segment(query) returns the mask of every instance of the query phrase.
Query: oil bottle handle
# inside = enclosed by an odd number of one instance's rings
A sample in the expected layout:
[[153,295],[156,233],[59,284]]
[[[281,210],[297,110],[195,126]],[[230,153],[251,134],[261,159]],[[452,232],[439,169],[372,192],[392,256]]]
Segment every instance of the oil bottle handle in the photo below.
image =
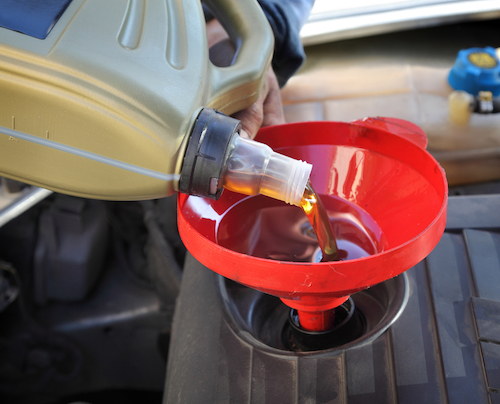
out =
[[226,30],[237,49],[235,61],[231,66],[221,68],[210,63],[210,70],[212,82],[209,106],[229,115],[250,105],[257,99],[271,61],[274,48],[274,37],[270,26],[262,10],[256,0],[206,0],[205,2]]

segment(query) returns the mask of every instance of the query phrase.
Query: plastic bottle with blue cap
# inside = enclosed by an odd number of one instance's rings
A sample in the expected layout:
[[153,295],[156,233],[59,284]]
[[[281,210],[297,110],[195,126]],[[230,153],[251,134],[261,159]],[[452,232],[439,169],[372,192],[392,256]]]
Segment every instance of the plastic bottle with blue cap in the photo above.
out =
[[473,48],[461,50],[458,54],[455,63],[448,76],[448,82],[455,91],[449,95],[450,118],[453,123],[462,126],[466,125],[470,122],[471,113],[475,112],[483,114],[487,114],[499,111],[500,103],[493,98],[500,96],[500,62],[495,49],[491,47]]

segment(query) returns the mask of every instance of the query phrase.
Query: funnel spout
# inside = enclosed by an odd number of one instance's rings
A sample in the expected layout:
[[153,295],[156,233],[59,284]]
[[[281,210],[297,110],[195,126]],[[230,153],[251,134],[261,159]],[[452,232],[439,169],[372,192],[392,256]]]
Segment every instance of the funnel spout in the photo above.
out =
[[348,300],[349,296],[344,296],[336,298],[311,297],[307,298],[305,296],[299,300],[295,300],[283,298],[281,300],[288,306],[297,311],[300,327],[306,331],[326,331],[333,328],[335,317],[335,308],[341,305]]
[[298,314],[300,327],[307,331],[325,331],[333,328],[335,317],[335,309],[331,309],[326,311],[315,311],[311,312],[299,310],[297,312]]

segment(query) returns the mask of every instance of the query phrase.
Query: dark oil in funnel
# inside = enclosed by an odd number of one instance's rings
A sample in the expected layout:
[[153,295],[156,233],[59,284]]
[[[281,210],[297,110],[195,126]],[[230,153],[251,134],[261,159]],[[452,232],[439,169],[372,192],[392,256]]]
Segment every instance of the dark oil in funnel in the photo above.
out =
[[[225,171],[221,179],[222,186],[232,191],[248,195],[264,195],[302,208],[306,215],[311,225],[323,254],[322,261],[336,261],[340,259],[330,220],[326,211],[319,197],[312,187],[308,179],[311,171],[311,165],[274,152],[269,146],[235,136],[231,143]],[[260,248],[255,248],[257,244],[253,242],[248,242],[251,247],[244,253],[263,255],[266,259],[277,254],[266,255]],[[265,232],[261,229],[257,232],[267,239]],[[284,221],[278,226],[285,227]],[[283,238],[281,245],[287,243]],[[266,241],[263,248],[268,249]],[[273,217],[273,222],[277,219]]]

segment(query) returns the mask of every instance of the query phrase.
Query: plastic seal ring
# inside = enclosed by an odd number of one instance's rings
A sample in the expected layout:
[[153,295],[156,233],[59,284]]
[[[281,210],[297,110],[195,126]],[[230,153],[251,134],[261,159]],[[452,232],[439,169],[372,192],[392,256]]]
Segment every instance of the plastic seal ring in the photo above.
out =
[[220,183],[219,178],[223,172],[228,153],[228,149],[232,139],[241,130],[241,122],[212,109],[204,108],[200,113],[196,121],[188,143],[183,161],[179,182],[179,191],[183,193],[218,199],[223,189]]

